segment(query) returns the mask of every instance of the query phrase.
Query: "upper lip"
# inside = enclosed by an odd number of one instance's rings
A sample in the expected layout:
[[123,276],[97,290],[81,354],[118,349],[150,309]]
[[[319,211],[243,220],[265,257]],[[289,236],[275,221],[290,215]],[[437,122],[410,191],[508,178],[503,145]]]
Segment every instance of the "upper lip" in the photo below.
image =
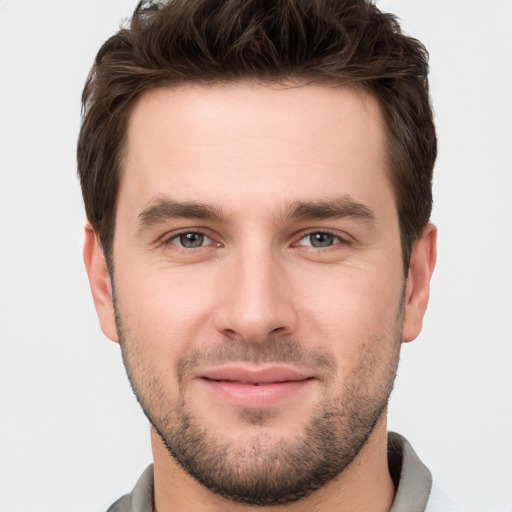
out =
[[225,367],[218,367],[201,372],[198,377],[210,380],[220,381],[235,382],[247,384],[264,384],[305,380],[313,377],[296,369],[280,366],[275,366],[258,369],[239,366],[227,366]]

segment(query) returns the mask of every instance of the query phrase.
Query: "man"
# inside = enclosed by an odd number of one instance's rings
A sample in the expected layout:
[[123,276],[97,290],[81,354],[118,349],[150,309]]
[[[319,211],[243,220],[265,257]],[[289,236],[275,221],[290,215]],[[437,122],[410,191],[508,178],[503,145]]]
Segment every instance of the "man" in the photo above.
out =
[[432,171],[436,154],[436,140],[428,94],[426,51],[418,41],[404,36],[395,20],[365,0],[173,0],[161,3],[141,1],[129,25],[102,45],[84,91],[84,118],[78,145],[78,165],[88,221],[83,255],[103,333],[120,345],[131,385],[152,426],[153,465],[147,469],[132,492],[113,505],[109,511],[220,511],[247,510],[419,512],[436,507],[430,474],[404,438],[386,431],[386,408],[395,377],[401,343],[413,340],[420,332],[436,256],[436,229],[430,224]]

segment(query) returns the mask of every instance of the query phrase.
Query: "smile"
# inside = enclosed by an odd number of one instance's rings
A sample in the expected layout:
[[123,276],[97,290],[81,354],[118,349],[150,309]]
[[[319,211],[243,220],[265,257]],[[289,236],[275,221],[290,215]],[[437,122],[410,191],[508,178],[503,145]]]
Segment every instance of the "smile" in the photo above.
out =
[[199,380],[205,385],[207,389],[224,402],[238,407],[249,408],[260,408],[269,407],[294,397],[314,381],[314,377],[289,368],[279,367],[268,368],[261,370],[255,370],[238,367],[231,367],[227,368],[219,368],[203,373]]

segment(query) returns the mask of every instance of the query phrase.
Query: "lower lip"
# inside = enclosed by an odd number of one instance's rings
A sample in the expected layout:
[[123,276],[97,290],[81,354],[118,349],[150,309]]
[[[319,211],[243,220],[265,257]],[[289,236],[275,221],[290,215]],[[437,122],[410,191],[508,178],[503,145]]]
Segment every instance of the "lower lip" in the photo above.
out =
[[209,389],[225,401],[235,406],[247,408],[260,408],[275,405],[282,401],[295,396],[306,387],[312,383],[312,379],[306,379],[298,381],[291,381],[271,383],[257,385],[243,384],[236,382],[222,381],[218,381],[206,379],[201,379]]

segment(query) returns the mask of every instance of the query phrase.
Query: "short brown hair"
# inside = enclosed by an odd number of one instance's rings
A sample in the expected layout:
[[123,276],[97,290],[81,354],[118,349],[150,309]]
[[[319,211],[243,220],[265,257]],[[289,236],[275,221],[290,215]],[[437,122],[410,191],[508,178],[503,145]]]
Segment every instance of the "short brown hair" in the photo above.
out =
[[115,226],[115,210],[130,112],[139,97],[149,90],[171,84],[234,82],[249,78],[265,83],[283,82],[291,78],[334,86],[349,85],[360,87],[373,95],[379,102],[386,125],[389,173],[396,197],[400,226],[404,270],[408,269],[412,247],[429,220],[432,207],[432,173],[437,151],[436,137],[428,90],[428,54],[420,42],[403,34],[395,16],[381,12],[368,0],[166,0],[140,2],[129,24],[105,42],[99,51],[83,92],[83,120],[78,142],[78,169],[87,217],[98,234],[110,269]]

